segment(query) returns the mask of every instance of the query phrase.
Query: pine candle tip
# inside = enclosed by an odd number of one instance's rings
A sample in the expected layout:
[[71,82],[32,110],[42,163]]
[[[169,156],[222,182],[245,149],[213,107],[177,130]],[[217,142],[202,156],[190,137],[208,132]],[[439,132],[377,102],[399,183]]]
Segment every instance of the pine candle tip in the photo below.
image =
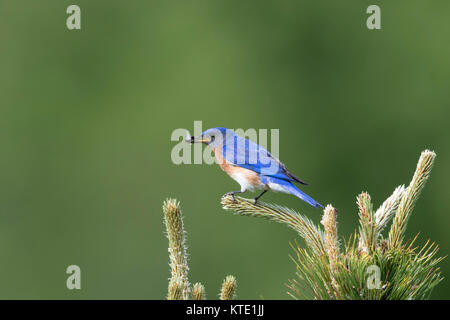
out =
[[168,290],[168,295],[167,299],[170,300],[181,300],[185,299],[185,294],[186,288],[185,284],[183,280],[175,277],[170,280]]
[[220,299],[223,300],[231,300],[234,298],[236,287],[237,286],[236,279],[234,276],[230,275],[225,278],[225,279],[222,285],[222,287],[220,295]]
[[205,300],[205,287],[200,283],[195,283],[192,290],[192,299],[195,300]]
[[169,214],[171,215],[175,214],[180,210],[180,206],[178,201],[175,199],[169,198],[165,200],[163,204],[163,211],[165,214]]

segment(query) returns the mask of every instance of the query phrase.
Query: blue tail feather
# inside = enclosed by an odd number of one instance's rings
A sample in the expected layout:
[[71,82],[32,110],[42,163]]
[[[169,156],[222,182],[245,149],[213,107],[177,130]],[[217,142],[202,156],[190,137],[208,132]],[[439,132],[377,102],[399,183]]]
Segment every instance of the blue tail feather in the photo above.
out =
[[298,197],[304,201],[308,203],[314,207],[319,208],[319,207],[323,208],[323,206],[312,198],[303,192],[290,182],[289,181],[290,186],[287,186],[287,189],[294,195]]
[[264,183],[275,183],[281,186],[288,192],[296,196],[314,207],[319,208],[319,207],[323,208],[323,206],[312,198],[296,187],[292,182],[281,179],[276,178],[267,176],[261,176],[261,181]]

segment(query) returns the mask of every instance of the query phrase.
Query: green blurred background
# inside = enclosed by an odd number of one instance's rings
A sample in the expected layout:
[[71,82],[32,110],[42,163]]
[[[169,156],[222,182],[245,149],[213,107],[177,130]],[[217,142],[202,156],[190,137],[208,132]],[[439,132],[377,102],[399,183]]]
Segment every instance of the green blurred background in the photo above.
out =
[[[245,1],[96,1],[0,0],[0,298],[124,299],[165,299],[169,274],[167,245],[162,220],[161,204],[166,197],[176,197],[182,204],[188,236],[191,281],[205,283],[208,297],[216,299],[221,282],[228,273],[237,276],[239,299],[289,299],[285,283],[296,275],[289,245],[297,236],[288,227],[253,218],[242,218],[220,209],[220,195],[239,187],[216,166],[172,164],[170,135],[175,128],[193,129],[193,120],[202,120],[204,129],[211,127],[280,129],[280,158],[293,172],[311,185],[303,189],[323,204],[331,203],[339,209],[339,234],[346,237],[357,228],[356,194],[368,190],[376,208],[399,184],[408,184],[422,149],[434,149],[438,156],[432,176],[423,193],[409,222],[408,237],[421,231],[420,244],[429,237],[441,245],[440,255],[448,255],[450,248],[449,209],[450,154],[448,120],[450,116],[450,1]],[[321,213],[294,197],[281,194],[267,194],[264,199],[298,209],[319,223]],[[72,3],[81,6],[82,31],[69,31],[66,27],[66,7]],[[74,264],[82,267],[82,290],[69,291],[66,287],[66,266]],[[366,29],[366,7],[371,4],[381,5],[382,29],[374,32]],[[449,298],[450,284],[446,278],[433,292],[432,298]],[[441,264],[443,275],[449,277],[450,267],[447,259]]]

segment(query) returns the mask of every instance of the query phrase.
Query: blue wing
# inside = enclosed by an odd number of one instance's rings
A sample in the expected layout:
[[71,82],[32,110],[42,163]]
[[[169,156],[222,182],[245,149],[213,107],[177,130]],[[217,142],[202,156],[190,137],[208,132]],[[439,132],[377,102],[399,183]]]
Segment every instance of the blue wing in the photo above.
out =
[[285,166],[276,158],[271,155],[266,149],[255,143],[238,135],[234,135],[226,139],[226,140],[223,146],[222,153],[223,157],[230,163],[256,172],[262,175],[268,176],[288,181],[296,182],[307,185],[307,184],[287,170]]

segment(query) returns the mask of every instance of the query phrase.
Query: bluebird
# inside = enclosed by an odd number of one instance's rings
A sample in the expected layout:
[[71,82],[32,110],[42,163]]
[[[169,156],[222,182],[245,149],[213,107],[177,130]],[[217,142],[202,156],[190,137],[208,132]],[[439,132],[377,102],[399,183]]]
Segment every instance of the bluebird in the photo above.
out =
[[266,149],[255,143],[238,135],[233,131],[226,128],[219,127],[209,129],[205,131],[198,137],[191,137],[188,142],[195,143],[203,143],[209,146],[213,151],[220,167],[224,171],[233,179],[240,184],[241,190],[226,193],[234,197],[235,193],[242,193],[246,191],[263,190],[254,200],[254,203],[257,204],[258,199],[268,191],[270,190],[294,195],[316,208],[323,206],[296,187],[295,183],[307,185],[304,181],[301,180],[293,174],[276,158],[269,153]]

